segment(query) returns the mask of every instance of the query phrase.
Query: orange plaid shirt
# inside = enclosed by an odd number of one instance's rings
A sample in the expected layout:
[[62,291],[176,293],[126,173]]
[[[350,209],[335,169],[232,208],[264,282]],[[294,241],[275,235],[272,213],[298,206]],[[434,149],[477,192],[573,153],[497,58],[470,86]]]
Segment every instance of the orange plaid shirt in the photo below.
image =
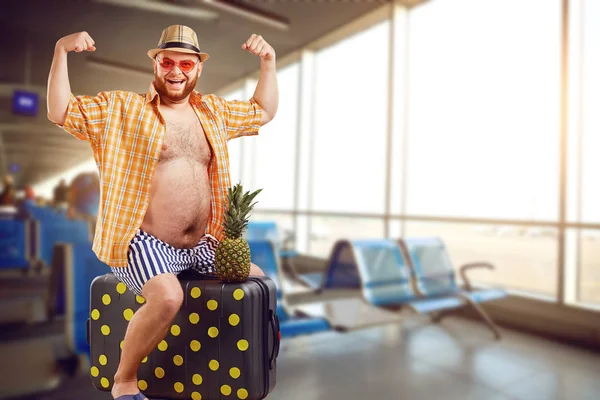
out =
[[[100,260],[112,267],[124,267],[128,265],[128,250],[130,242],[143,220],[150,198],[150,186],[159,157],[166,130],[164,119],[159,114],[160,97],[151,83],[148,93],[143,95],[122,91],[102,92],[95,96],[71,96],[66,120],[61,128],[79,139],[90,142],[99,172],[100,184],[100,199],[93,250]],[[242,136],[258,134],[262,110],[253,98],[248,101],[229,101],[214,95],[202,95],[194,90],[190,97],[190,101],[201,123],[213,153],[209,170],[211,189],[211,212],[206,232],[222,241],[224,229],[222,225],[227,193],[230,183],[227,141]]]

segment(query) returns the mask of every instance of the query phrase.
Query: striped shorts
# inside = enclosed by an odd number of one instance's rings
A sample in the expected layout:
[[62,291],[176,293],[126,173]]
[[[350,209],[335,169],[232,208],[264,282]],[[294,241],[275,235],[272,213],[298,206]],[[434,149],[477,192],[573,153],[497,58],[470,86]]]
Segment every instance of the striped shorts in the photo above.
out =
[[214,272],[214,266],[215,252],[219,241],[209,234],[205,234],[194,248],[188,249],[178,249],[164,242],[150,234],[139,229],[130,244],[128,254],[128,267],[110,267],[117,279],[123,283],[137,295],[141,295],[144,284],[152,278],[163,273],[171,273],[176,275],[185,270],[190,269],[203,274]]

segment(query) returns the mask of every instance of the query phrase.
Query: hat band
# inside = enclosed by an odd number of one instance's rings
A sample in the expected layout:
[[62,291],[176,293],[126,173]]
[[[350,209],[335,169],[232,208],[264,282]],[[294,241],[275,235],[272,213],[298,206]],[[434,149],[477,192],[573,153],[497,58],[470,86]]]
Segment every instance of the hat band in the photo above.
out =
[[180,42],[169,42],[161,44],[157,47],[161,49],[176,48],[183,48],[194,51],[198,53],[200,53],[200,49],[188,43]]

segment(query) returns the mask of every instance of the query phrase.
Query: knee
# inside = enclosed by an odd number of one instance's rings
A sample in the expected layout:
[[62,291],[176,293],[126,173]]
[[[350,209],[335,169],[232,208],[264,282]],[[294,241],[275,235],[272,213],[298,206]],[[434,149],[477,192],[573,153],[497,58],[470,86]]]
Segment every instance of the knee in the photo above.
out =
[[157,312],[170,316],[174,316],[180,309],[183,302],[183,291],[181,285],[175,275],[165,274],[156,277],[147,282],[143,289],[143,294],[149,306],[157,309]]
[[165,293],[163,298],[157,300],[162,303],[162,307],[165,314],[173,316],[179,311],[183,302],[183,294],[181,286],[179,286]]
[[261,268],[256,265],[257,264],[252,263],[251,265],[250,274],[252,276],[265,276],[265,275]]

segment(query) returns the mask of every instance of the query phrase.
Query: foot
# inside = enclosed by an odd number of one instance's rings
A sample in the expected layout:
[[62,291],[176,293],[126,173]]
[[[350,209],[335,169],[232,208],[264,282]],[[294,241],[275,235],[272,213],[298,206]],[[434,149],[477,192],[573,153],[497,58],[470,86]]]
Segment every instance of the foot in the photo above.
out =
[[120,400],[148,400],[145,396],[141,395],[136,397],[133,396],[140,394],[140,390],[138,386],[137,380],[118,381],[116,380],[111,391],[111,395],[113,396],[113,399],[118,399],[122,396],[130,396]]

